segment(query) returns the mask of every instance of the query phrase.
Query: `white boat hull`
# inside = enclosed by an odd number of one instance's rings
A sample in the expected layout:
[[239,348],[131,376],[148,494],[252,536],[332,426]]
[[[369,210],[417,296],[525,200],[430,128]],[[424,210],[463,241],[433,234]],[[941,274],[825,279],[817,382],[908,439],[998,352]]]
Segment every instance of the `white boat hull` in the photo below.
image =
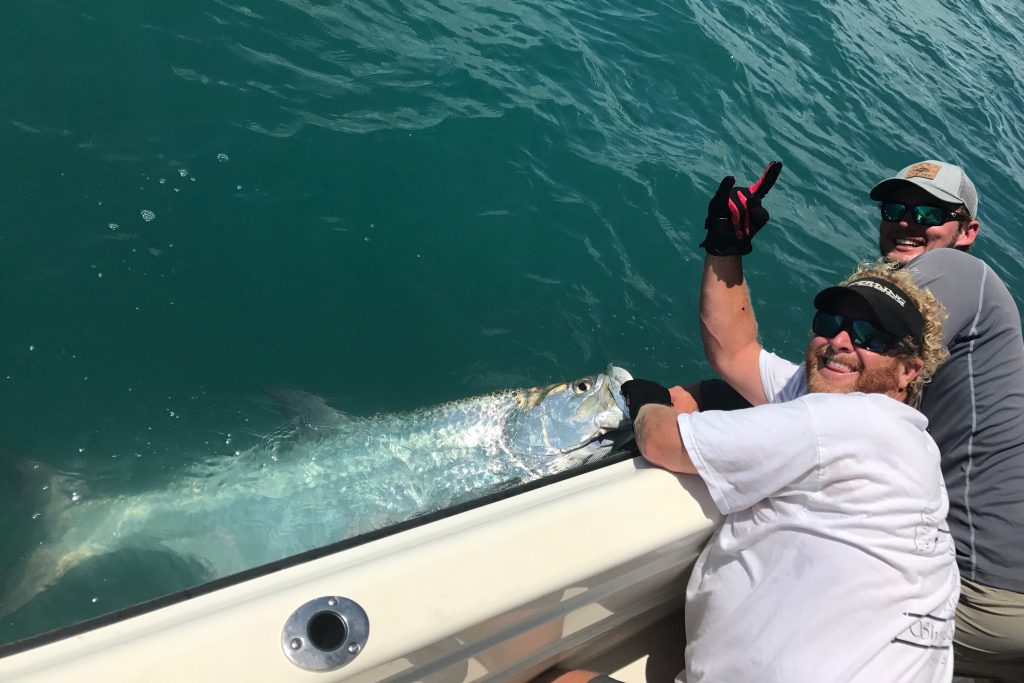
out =
[[[588,662],[626,672],[628,682],[640,681],[636,662],[645,660],[644,638],[674,628],[680,661],[684,642],[679,616],[687,573],[719,518],[703,484],[697,477],[679,476],[647,466],[639,459],[617,463],[322,557],[49,642],[37,642],[30,649],[10,648],[0,662],[0,681],[193,681],[200,680],[289,681],[412,682],[527,681],[555,663],[575,667]],[[357,655],[341,668],[319,674],[292,664],[282,648],[282,629],[292,612],[306,601],[325,596],[341,596],[359,603],[369,618],[369,635]],[[644,629],[664,619],[656,630]]]

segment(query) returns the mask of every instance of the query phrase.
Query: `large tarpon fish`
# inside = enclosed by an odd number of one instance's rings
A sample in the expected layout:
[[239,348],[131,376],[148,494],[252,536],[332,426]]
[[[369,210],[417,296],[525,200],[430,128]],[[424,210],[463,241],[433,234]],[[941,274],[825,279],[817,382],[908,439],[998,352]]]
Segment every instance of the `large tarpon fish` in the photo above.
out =
[[[300,416],[290,438],[250,449],[232,457],[223,456],[191,469],[168,488],[114,497],[67,496],[70,484],[55,479],[49,489],[60,492],[41,515],[49,536],[28,556],[0,599],[0,617],[30,607],[36,597],[71,580],[80,596],[105,579],[113,561],[145,561],[152,597],[224,576],[444,508],[514,484],[561,472],[604,456],[631,436],[630,425],[619,390],[630,374],[611,365],[602,373],[542,388],[507,390],[402,414],[352,417],[331,409],[321,399],[299,391],[278,392],[276,397]],[[189,571],[161,571],[161,563]],[[119,608],[108,603],[103,611]]]

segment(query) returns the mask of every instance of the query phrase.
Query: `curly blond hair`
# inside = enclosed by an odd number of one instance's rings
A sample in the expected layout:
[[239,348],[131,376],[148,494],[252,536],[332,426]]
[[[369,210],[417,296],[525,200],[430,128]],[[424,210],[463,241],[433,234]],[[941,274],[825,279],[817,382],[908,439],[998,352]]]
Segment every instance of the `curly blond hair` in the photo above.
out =
[[935,372],[949,354],[943,343],[942,330],[942,322],[947,316],[946,310],[928,290],[916,285],[911,276],[900,264],[881,260],[861,263],[854,272],[839,284],[846,285],[856,280],[872,277],[889,281],[904,291],[924,318],[924,330],[921,348],[909,337],[903,338],[904,342],[911,351],[903,356],[920,358],[925,363],[920,373],[907,388],[906,402],[913,406],[918,406],[924,385],[931,381]]

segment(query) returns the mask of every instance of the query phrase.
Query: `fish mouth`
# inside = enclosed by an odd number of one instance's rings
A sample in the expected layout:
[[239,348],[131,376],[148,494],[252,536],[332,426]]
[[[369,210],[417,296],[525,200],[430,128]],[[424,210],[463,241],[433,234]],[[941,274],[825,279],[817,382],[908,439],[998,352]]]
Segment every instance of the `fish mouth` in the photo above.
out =
[[608,377],[612,396],[616,404],[625,416],[629,416],[629,410],[621,391],[622,384],[633,379],[632,374],[620,367],[609,364],[603,374]]

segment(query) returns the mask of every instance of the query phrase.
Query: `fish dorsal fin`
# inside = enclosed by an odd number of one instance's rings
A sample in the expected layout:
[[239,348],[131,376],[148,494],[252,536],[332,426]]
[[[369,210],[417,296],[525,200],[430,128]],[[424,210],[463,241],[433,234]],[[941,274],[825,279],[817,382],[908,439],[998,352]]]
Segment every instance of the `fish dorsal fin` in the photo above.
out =
[[265,393],[276,401],[284,411],[295,418],[299,423],[300,428],[311,431],[316,434],[325,435],[336,431],[351,421],[347,415],[330,407],[323,398],[308,392],[296,389],[275,387],[264,389]]
[[89,497],[89,486],[85,479],[73,473],[67,472],[43,462],[32,460],[25,460],[12,465],[8,469],[34,512],[53,512],[72,504],[84,497]]

